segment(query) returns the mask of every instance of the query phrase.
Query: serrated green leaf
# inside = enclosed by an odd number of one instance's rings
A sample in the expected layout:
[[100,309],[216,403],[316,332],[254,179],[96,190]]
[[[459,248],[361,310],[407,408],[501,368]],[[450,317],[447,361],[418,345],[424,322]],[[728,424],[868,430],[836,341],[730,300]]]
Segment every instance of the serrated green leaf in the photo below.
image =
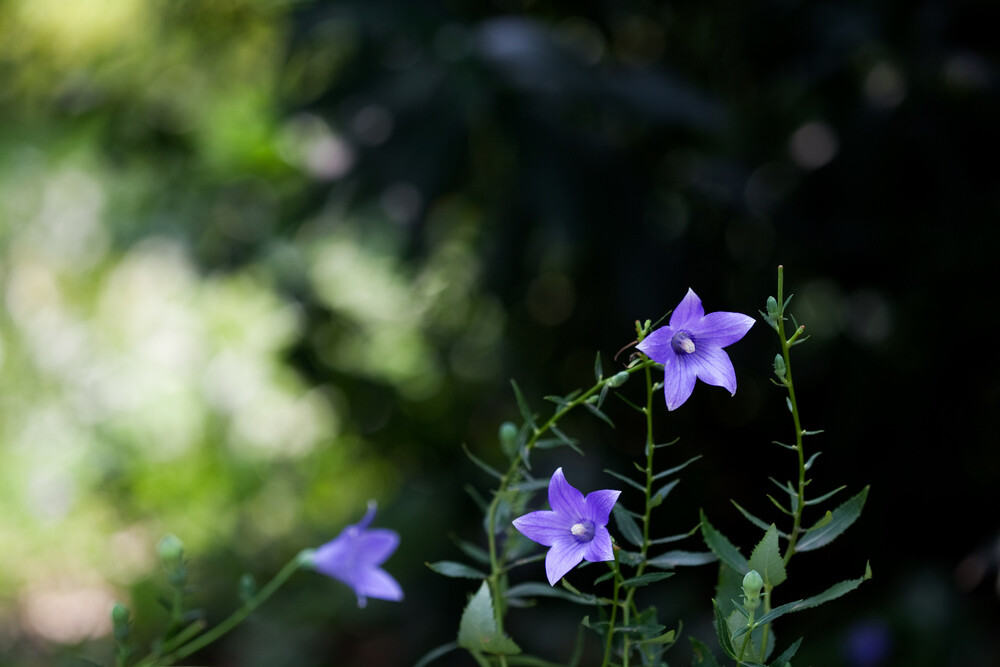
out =
[[666,644],[675,642],[676,630],[670,630],[663,634],[652,638],[641,640],[636,643],[643,644]]
[[673,573],[667,573],[662,572],[658,573],[647,573],[639,576],[626,579],[622,582],[623,587],[636,588],[651,584],[673,576]]
[[681,566],[698,566],[718,561],[717,556],[712,552],[695,552],[680,550],[674,550],[647,560],[648,564],[655,567],[670,569]]
[[850,526],[860,515],[866,500],[869,488],[867,485],[863,490],[845,502],[832,512],[832,519],[826,524],[807,533],[799,542],[795,548],[797,552],[807,551],[817,549],[830,543]]
[[487,575],[484,573],[462,563],[451,561],[439,561],[434,563],[424,563],[436,573],[449,577],[458,578],[485,579]]
[[716,633],[720,645],[726,655],[735,660],[737,656],[731,641],[729,626],[727,620],[723,615],[718,603],[713,599],[713,604]]
[[763,579],[767,587],[772,588],[782,583],[786,578],[786,573],[779,546],[779,535],[776,527],[772,523],[764,536],[754,549],[749,560],[750,568],[757,571]]
[[615,504],[612,512],[617,525],[623,536],[631,543],[635,546],[641,547],[643,543],[643,536],[641,531],[632,516],[620,505]]
[[520,653],[520,648],[508,637],[499,632],[494,614],[492,598],[487,584],[484,580],[476,593],[471,599],[463,612],[459,627],[458,640],[459,645],[471,651],[477,651],[500,655],[511,655]]
[[751,569],[747,560],[731,542],[708,522],[703,510],[700,510],[701,532],[706,545],[727,565],[738,572],[744,574]]

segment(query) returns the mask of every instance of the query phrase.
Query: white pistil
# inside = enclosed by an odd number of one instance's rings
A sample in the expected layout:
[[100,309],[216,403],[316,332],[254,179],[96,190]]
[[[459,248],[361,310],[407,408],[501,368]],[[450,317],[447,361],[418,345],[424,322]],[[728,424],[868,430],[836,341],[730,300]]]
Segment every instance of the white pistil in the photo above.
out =
[[690,354],[695,351],[695,345],[693,341],[689,338],[684,337],[680,339],[679,344],[680,347],[685,353]]
[[571,528],[571,533],[578,537],[583,537],[588,533],[587,528],[584,524],[580,523],[575,523]]

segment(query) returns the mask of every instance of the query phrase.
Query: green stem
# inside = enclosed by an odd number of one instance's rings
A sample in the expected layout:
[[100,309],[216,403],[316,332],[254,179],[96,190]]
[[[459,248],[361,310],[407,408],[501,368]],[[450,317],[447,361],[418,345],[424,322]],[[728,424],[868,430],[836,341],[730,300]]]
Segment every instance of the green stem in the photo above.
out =
[[[503,608],[500,581],[505,569],[497,547],[496,522],[500,499],[509,486],[518,476],[523,460],[523,454],[528,453],[534,448],[539,438],[568,413],[586,402],[593,396],[599,393],[611,380],[613,376],[601,380],[573,400],[565,404],[540,426],[534,427],[532,434],[524,448],[515,455],[507,472],[503,475],[490,503],[487,513],[487,536],[491,573],[487,579],[493,600],[498,632],[503,634]],[[630,374],[644,368],[648,369],[654,362],[647,360],[625,370]],[[500,660],[502,666],[507,664],[505,658],[501,655]]]
[[[144,658],[138,663],[137,667],[167,666],[190,655],[214,642],[238,625],[251,613],[264,602],[277,590],[281,587],[290,576],[302,566],[308,550],[304,550],[285,565],[277,575],[231,615],[209,631],[171,651],[162,657],[158,657],[152,654]],[[183,632],[187,633],[190,628],[196,626],[191,626]]]
[[799,469],[796,504],[793,519],[793,527],[789,537],[788,545],[782,562],[787,565],[795,551],[795,546],[802,532],[801,524],[805,501],[806,473],[803,434],[792,374],[790,355],[790,348],[804,331],[804,327],[799,327],[790,338],[786,338],[784,322],[783,271],[783,266],[778,266],[778,291],[777,300],[780,310],[776,323],[781,347],[781,352],[786,368],[785,382],[795,430],[795,446],[798,458]]
[[[613,637],[618,606],[619,596],[622,579],[619,564],[617,558],[617,551],[614,551],[615,558],[611,566],[614,572],[613,602],[605,646],[605,650],[602,663],[602,667],[608,667],[610,663],[613,641]],[[627,617],[627,605],[624,610],[624,613]],[[627,654],[626,652],[625,663],[627,665]]]

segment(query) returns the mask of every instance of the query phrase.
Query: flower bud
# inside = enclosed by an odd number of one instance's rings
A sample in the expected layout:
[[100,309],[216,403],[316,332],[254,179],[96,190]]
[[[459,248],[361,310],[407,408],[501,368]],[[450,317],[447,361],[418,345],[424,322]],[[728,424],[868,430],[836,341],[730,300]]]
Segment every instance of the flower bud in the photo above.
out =
[[759,607],[761,590],[765,584],[759,573],[755,570],[750,570],[745,576],[743,580],[744,603],[746,608],[751,611],[755,610]]
[[117,601],[113,606],[111,612],[111,616],[113,624],[113,633],[116,640],[120,642],[125,641],[128,637],[130,633],[130,610],[123,604]]
[[178,562],[182,560],[184,547],[180,539],[171,534],[166,534],[159,542],[157,547],[159,555],[164,564],[168,569],[172,569]]
[[620,371],[608,380],[608,385],[613,388],[619,388],[625,384],[629,377],[629,373],[626,371]]
[[780,314],[777,302],[775,298],[769,295],[766,302],[766,306],[768,318],[776,322],[778,319]]
[[249,602],[257,593],[257,584],[255,579],[251,573],[244,573],[239,580],[239,599],[244,603]]
[[776,354],[774,361],[774,374],[783,382],[787,382],[787,371],[784,359],[781,354]]
[[509,456],[513,456],[517,450],[517,442],[518,428],[513,422],[507,421],[502,423],[499,428],[498,435],[503,451]]

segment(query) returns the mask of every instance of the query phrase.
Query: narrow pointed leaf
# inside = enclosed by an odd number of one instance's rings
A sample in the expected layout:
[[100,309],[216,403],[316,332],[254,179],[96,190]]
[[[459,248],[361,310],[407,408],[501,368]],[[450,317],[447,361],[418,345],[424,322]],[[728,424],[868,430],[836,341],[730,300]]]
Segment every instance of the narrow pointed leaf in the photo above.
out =
[[594,368],[594,372],[595,382],[600,382],[603,378],[603,371],[600,351],[598,351],[596,355]]
[[607,424],[612,428],[614,428],[614,424],[610,418],[596,406],[588,402],[583,403],[584,407],[588,409],[592,413]]
[[691,458],[685,462],[679,465],[661,472],[653,476],[653,480],[658,480],[675,473],[681,470],[693,462],[701,458],[702,458],[701,454]]
[[807,551],[817,549],[830,543],[850,526],[860,515],[866,500],[869,487],[867,486],[860,492],[851,498],[832,512],[832,520],[822,527],[812,530],[803,537],[796,546],[796,551]]
[[786,667],[797,652],[803,640],[800,637],[772,662],[769,667]]
[[700,510],[701,532],[707,546],[728,566],[739,573],[744,574],[750,570],[748,561],[731,542],[708,522],[703,510]]
[[673,573],[669,572],[660,572],[656,573],[647,573],[634,578],[625,579],[622,583],[623,586],[631,588],[635,588],[645,586],[649,584],[654,583],[673,576]]
[[728,657],[734,659],[738,658],[731,641],[729,627],[728,623],[721,610],[717,602],[713,599],[714,616],[717,638],[721,647]]
[[645,487],[634,480],[613,470],[608,469],[604,469],[604,472],[620,480],[644,493],[645,491]]
[[511,587],[505,591],[504,597],[508,599],[543,597],[557,598],[578,604],[593,605],[596,601],[595,596],[591,595],[573,593],[562,588],[553,587],[541,582],[527,582]]
[[[755,516],[746,510],[734,500],[729,501],[753,524],[762,530],[767,531],[771,525]],[[778,535],[786,539],[789,538],[787,534],[779,530]]]
[[620,505],[616,504],[612,511],[617,525],[623,536],[631,543],[635,546],[641,547],[643,542],[643,536],[641,531],[632,516]]
[[819,497],[806,501],[804,505],[809,506],[816,505],[823,502],[847,487],[842,485],[830,492]]
[[469,459],[479,467],[490,475],[498,479],[503,479],[503,475],[491,466],[473,454],[469,448],[463,443],[462,448]]
[[452,641],[437,647],[426,654],[413,666],[416,667],[425,667],[444,655],[459,648],[459,645],[457,641]]
[[650,507],[656,507],[660,505],[666,497],[679,483],[681,479],[675,479],[665,485],[656,491],[650,499]]
[[530,425],[533,431],[537,431],[537,427],[534,420],[534,416],[531,411],[516,381],[512,379],[511,383],[522,418],[526,424]]
[[705,644],[693,637],[689,637],[692,647],[692,667],[720,667],[714,655]]
[[695,552],[679,550],[674,550],[653,558],[648,559],[647,563],[652,566],[668,569],[672,569],[679,566],[697,566],[715,562],[719,559],[713,552]]
[[437,573],[449,577],[460,578],[485,579],[487,575],[474,568],[458,562],[450,561],[439,561],[434,563],[424,563],[431,569]]

